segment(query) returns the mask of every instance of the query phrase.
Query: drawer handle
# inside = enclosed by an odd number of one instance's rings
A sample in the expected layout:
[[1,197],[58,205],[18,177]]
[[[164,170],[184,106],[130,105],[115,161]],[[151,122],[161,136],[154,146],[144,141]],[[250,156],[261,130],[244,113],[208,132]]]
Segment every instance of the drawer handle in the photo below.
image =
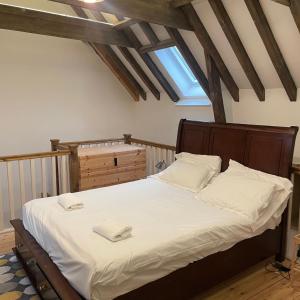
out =
[[114,165],[117,166],[118,164],[118,159],[116,158],[114,158]]

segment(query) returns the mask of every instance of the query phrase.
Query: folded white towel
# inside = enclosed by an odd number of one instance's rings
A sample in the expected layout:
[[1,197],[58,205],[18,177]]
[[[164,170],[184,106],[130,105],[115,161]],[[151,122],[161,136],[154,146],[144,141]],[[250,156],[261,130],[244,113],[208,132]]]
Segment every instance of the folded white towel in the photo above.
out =
[[106,238],[110,240],[111,241],[115,242],[129,238],[131,236],[132,228],[132,227],[112,221],[113,220],[104,219],[100,223],[93,227],[93,231]]
[[70,193],[66,193],[59,196],[58,202],[65,210],[69,211],[77,209],[83,208],[83,204],[81,200],[77,197]]

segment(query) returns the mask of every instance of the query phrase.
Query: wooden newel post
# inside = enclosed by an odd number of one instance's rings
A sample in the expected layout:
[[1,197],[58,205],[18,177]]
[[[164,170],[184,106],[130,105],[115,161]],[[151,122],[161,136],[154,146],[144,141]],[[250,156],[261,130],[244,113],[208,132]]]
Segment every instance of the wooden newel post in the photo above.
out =
[[127,144],[131,144],[131,139],[132,135],[130,134],[126,134],[122,135],[124,136],[124,143]]
[[51,151],[56,151],[58,150],[58,146],[60,142],[60,140],[58,139],[50,139],[51,145]]
[[70,189],[72,193],[74,192],[78,192],[79,190],[79,175],[80,177],[79,171],[80,173],[79,164],[78,149],[79,145],[77,144],[72,144],[68,146],[71,153],[69,157],[69,165],[70,171],[69,169],[70,175]]
[[[55,157],[56,174],[56,190],[58,196],[60,192],[59,172],[58,167],[58,157]],[[60,142],[60,140],[58,139],[50,139],[51,145],[51,151],[58,151],[58,146]]]

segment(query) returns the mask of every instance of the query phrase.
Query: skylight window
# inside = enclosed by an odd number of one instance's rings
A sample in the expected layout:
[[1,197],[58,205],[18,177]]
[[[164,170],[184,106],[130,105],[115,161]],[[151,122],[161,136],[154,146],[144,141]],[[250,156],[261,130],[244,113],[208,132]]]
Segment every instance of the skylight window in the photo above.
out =
[[191,70],[183,57],[177,47],[170,47],[168,48],[161,49],[154,52],[172,80],[176,86],[178,94],[181,96],[182,103],[177,103],[180,105],[210,105],[210,101]]

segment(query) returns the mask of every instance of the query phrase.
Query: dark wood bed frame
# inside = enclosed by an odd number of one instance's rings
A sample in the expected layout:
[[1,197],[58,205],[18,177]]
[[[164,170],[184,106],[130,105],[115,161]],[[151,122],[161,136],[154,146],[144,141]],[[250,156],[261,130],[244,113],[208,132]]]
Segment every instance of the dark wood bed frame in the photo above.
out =
[[[219,155],[222,159],[222,171],[227,168],[230,158],[252,168],[283,177],[290,177],[295,139],[298,131],[298,127],[276,127],[234,124],[220,124],[181,120],[179,125],[176,152],[188,152],[199,154]],[[228,250],[216,253],[191,264],[164,277],[141,287],[117,298],[121,300],[133,299],[144,300],[188,299],[235,275],[249,267],[267,258],[275,255],[277,260],[282,261],[285,257],[287,222],[287,209],[283,215],[281,224],[274,230],[268,230],[258,236],[240,242]],[[72,287],[46,253],[24,227],[21,220],[10,221],[15,229],[16,239],[16,246],[14,250],[22,263],[32,282],[42,299],[54,299],[75,300],[83,298]]]

